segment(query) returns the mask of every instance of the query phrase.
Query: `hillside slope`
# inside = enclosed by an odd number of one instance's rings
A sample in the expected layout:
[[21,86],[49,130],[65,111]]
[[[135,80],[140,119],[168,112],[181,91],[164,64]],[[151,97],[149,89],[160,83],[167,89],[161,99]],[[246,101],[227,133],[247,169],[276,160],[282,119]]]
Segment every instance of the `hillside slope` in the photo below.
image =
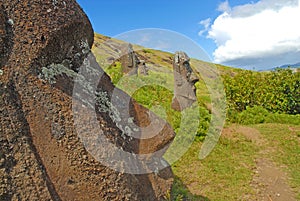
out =
[[[96,57],[99,64],[105,69],[113,63],[113,59],[118,59],[121,55],[120,46],[127,42],[113,38],[109,37],[96,33],[95,32],[94,43],[92,50]],[[172,60],[174,54],[158,50],[151,49],[144,47],[138,45],[132,44],[134,50],[142,60],[143,58],[149,66],[151,70],[159,70],[160,68],[164,68],[168,69],[172,69]],[[195,59],[191,59],[191,63],[198,66],[201,65],[214,65],[217,67],[221,74],[227,73],[232,73],[241,71],[241,69],[234,68],[216,64],[209,63]]]
[[[168,83],[173,83],[173,68],[172,63],[174,54],[158,50],[151,49],[137,45],[133,44],[133,49],[138,56],[140,60],[145,61],[147,67],[148,67],[150,74],[152,73],[154,77],[158,75],[158,77],[163,76],[163,79],[167,79]],[[201,79],[204,77],[209,77],[211,73],[210,70],[213,69],[215,74],[226,75],[234,75],[244,70],[206,62],[191,58],[191,66],[201,80],[196,85],[197,89],[197,95],[200,103],[205,105],[208,109],[211,108],[210,103],[210,98],[208,90],[205,83],[205,79]],[[110,73],[109,69],[114,62],[116,60],[120,58],[122,54],[120,50],[122,45],[127,42],[105,36],[95,33],[94,44],[91,51],[95,54],[97,61],[100,65],[111,77],[113,79],[112,73]],[[118,87],[122,88],[122,85],[115,83]],[[156,80],[157,84],[160,84],[160,81]]]
[[[265,79],[273,76],[277,79],[282,74],[267,74],[270,72],[256,72],[228,67],[197,60],[191,59],[191,66],[201,80],[196,84],[197,95],[201,117],[196,139],[184,156],[172,165],[175,176],[175,182],[168,200],[227,200],[275,200],[279,201],[292,200],[300,200],[300,176],[299,172],[300,160],[300,115],[275,114],[269,113],[263,108],[255,106],[240,113],[229,114],[237,119],[239,123],[248,125],[232,124],[228,121],[223,131],[219,142],[211,154],[203,160],[199,160],[199,152],[208,128],[211,117],[211,96],[203,77],[210,76],[209,68],[217,71],[230,82],[235,81],[233,88],[229,88],[235,94],[250,95],[261,85],[267,85],[266,93],[275,84],[287,86],[287,80],[279,79],[277,83]],[[135,45],[132,46],[139,57],[145,61],[150,70],[149,77],[140,76],[130,79],[124,77],[115,79],[117,69],[111,65],[114,59],[120,57],[120,45],[125,42],[96,34],[93,49],[98,61],[115,82],[118,87],[127,91],[133,85],[139,86],[139,82],[153,85],[140,87],[135,91],[128,91],[137,101],[167,120],[172,126],[174,130],[178,132],[178,122],[180,122],[180,114],[169,109],[173,93],[163,88],[173,83],[172,54]],[[273,96],[274,90],[279,94],[277,88],[267,94]],[[287,73],[285,79],[290,78],[292,74]],[[256,78],[256,88],[252,85]],[[296,84],[298,78],[294,76]],[[160,107],[165,109],[162,113]],[[250,102],[246,98],[244,102]],[[260,90],[255,92],[260,94]],[[251,90],[247,89],[250,85]],[[269,86],[265,81],[269,82]]]

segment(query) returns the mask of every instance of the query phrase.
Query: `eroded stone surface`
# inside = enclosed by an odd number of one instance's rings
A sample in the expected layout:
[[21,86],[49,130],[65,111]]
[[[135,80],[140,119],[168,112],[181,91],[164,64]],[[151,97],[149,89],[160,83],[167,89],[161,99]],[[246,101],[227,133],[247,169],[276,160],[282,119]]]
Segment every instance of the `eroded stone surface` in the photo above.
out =
[[4,11],[1,6],[0,9],[0,65],[2,66],[5,49],[6,45],[5,44],[5,39],[7,34],[6,33],[6,18],[4,12]]
[[148,74],[149,68],[147,66],[145,61],[144,60],[140,60],[138,67],[139,69],[139,74],[144,75],[148,75],[149,73]]
[[8,56],[12,46],[12,37],[13,21],[12,19],[8,19],[7,15],[3,7],[1,5],[0,8],[0,68],[5,64],[8,58]]
[[[0,30],[8,40],[7,44],[8,50],[0,49],[8,53],[4,60],[1,55],[0,96],[0,144],[0,200],[161,200],[170,188],[172,183],[172,173],[170,167],[158,172],[140,175],[134,175],[116,171],[102,164],[86,149],[78,135],[74,122],[73,97],[74,79],[80,79],[79,73],[82,65],[86,58],[90,57],[90,61],[96,62],[89,50],[93,43],[93,30],[88,19],[82,10],[74,0],[50,0],[41,2],[37,0],[5,0],[0,2]],[[170,126],[162,122],[163,128],[160,132],[149,139],[130,139],[129,130],[116,124],[122,122],[125,126],[127,119],[123,119],[122,106],[127,104],[130,118],[137,127],[145,127],[150,124],[151,112],[139,105],[126,94],[116,88],[117,93],[120,98],[115,106],[119,112],[106,111],[114,107],[109,104],[115,88],[108,77],[96,63],[91,70],[96,70],[103,73],[96,87],[96,108],[84,99],[74,100],[81,103],[83,113],[87,112],[79,125],[90,137],[95,128],[90,126],[89,113],[95,113],[97,120],[103,131],[102,135],[106,137],[112,144],[127,151],[137,154],[152,153],[168,145],[172,141],[174,134]],[[142,132],[136,131],[138,135],[151,136],[154,131]],[[1,45],[7,43],[1,38]],[[84,87],[89,86],[83,81]]]
[[172,102],[172,108],[176,110],[181,111],[188,107],[190,107],[197,99],[196,94],[196,90],[194,84],[199,80],[193,72],[189,62],[191,60],[185,52],[176,52],[173,59],[174,82],[174,96]]
[[121,51],[121,55],[119,59],[122,66],[122,70],[124,74],[132,75],[136,75],[138,72],[138,66],[140,62],[133,49],[132,45],[129,43],[125,43],[120,46]]

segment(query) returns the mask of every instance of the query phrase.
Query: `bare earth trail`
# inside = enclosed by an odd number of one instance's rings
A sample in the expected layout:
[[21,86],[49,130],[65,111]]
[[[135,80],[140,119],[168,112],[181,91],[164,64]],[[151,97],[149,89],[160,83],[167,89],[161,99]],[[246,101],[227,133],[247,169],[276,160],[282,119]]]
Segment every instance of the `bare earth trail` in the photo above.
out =
[[234,128],[230,128],[236,132],[242,134],[249,140],[253,142],[258,146],[260,150],[256,159],[255,158],[256,166],[254,169],[254,176],[251,185],[254,190],[256,195],[254,200],[265,201],[296,201],[295,197],[296,197],[290,186],[288,184],[288,176],[286,172],[284,172],[282,167],[277,167],[273,161],[269,159],[268,154],[272,154],[276,148],[268,146],[268,140],[264,139],[260,132],[256,129],[244,126],[235,126]]

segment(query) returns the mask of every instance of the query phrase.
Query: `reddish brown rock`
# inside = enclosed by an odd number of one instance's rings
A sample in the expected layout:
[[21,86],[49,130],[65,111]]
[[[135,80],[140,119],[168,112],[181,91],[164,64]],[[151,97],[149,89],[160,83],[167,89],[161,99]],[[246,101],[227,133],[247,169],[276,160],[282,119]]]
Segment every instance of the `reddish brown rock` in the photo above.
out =
[[5,43],[7,34],[6,31],[6,19],[4,11],[0,6],[0,65],[1,67],[3,62],[5,51],[5,49],[7,45]]
[[[160,164],[147,166],[147,162],[155,164],[154,162],[165,164],[162,155],[174,136],[171,127],[134,101],[126,94],[113,86],[110,79],[96,63],[94,58],[89,49],[93,42],[93,31],[89,20],[74,0],[50,0],[41,2],[37,0],[2,0],[0,4],[0,43],[1,47],[0,102],[0,200],[161,200],[170,188],[172,183],[172,173],[170,168]],[[132,168],[140,168],[141,175],[131,174],[127,171],[103,164],[99,157],[114,153],[106,153],[106,147],[96,141],[101,138],[107,139],[111,144],[127,153],[142,154],[148,154],[145,160],[137,164],[133,164]],[[89,94],[89,82],[97,73],[101,74],[100,79],[95,88],[94,94]],[[148,129],[135,130],[131,125],[141,128],[148,126],[153,118],[158,120],[154,124],[162,127],[159,131]],[[85,91],[78,96],[74,91],[76,84],[76,78]],[[95,117],[97,125],[102,129],[102,133],[98,133],[97,128],[92,126],[92,117]],[[146,139],[132,138],[129,134],[134,131],[137,137],[141,136]],[[76,124],[77,111],[84,117]],[[88,71],[87,77],[82,77],[81,72]],[[122,111],[124,104],[128,109],[128,113]],[[81,106],[74,110],[74,104]],[[82,70],[82,66],[90,67]],[[83,132],[78,136],[78,130]],[[89,104],[96,100],[94,105]],[[87,99],[92,95],[92,99]],[[151,173],[156,168],[155,173]]]
[[2,6],[0,8],[0,66],[4,65],[7,60],[9,54],[12,46],[12,40],[11,40],[13,36],[12,29],[13,25],[13,21],[12,20],[7,18],[7,14],[6,13]]

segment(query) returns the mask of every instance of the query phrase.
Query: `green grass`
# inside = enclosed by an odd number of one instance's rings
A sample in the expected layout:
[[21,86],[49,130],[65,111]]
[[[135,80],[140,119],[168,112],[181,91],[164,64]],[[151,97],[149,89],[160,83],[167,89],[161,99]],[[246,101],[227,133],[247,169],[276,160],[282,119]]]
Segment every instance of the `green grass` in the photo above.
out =
[[188,200],[191,201],[208,201],[210,200],[206,197],[199,195],[193,195],[184,184],[180,179],[179,177],[175,176],[171,194],[170,195],[167,200],[178,201]]
[[113,66],[109,66],[106,70],[107,74],[109,74],[110,77],[112,82],[115,84],[118,83],[123,76],[121,63],[120,62],[116,62]]
[[[173,110],[171,106],[173,95],[173,91],[174,81],[173,74],[153,71],[150,71],[148,76],[123,76],[121,69],[122,69],[121,64],[117,62],[114,66],[111,66],[105,70],[109,75],[116,86],[124,91],[134,98],[138,102],[142,105],[149,109],[159,116],[167,121],[178,134],[181,124],[181,112]],[[203,90],[201,88],[205,87],[200,81],[200,84],[196,85],[197,89],[197,93],[199,113],[200,117],[199,123],[196,135],[196,140],[202,141],[206,135],[209,126],[210,118],[210,111],[206,107],[206,102],[202,101],[204,96],[208,96],[207,94],[203,95]],[[209,101],[211,97],[207,97],[207,101]]]
[[294,115],[283,114],[275,113],[271,113],[267,111],[267,110],[260,106],[256,106],[252,107],[247,107],[247,109],[241,112],[237,112],[234,110],[229,110],[228,113],[227,117],[229,122],[245,125],[257,124],[266,123],[290,124],[296,125],[300,125],[300,114]]
[[297,194],[297,199],[300,199],[300,140],[300,124],[297,126],[293,125],[273,124],[263,124],[255,126],[268,141],[269,145],[267,146],[274,148],[274,153],[270,153],[269,156],[279,166],[283,164],[285,166],[285,170],[289,173],[290,178],[290,184],[293,189]]
[[266,123],[270,123],[287,124],[300,125],[300,114],[296,115],[280,114],[269,114],[266,118]]
[[[201,142],[195,142],[184,156],[174,164],[172,166],[175,176],[175,184],[172,190],[173,199],[176,200],[177,197],[182,197],[188,200],[196,200],[200,196],[205,200],[204,198],[211,200],[222,200],[226,201],[233,200],[239,200],[243,199],[242,195],[249,194],[249,195],[253,194],[253,190],[249,186],[250,182],[252,179],[252,169],[254,166],[254,159],[258,149],[254,144],[239,134],[235,133],[233,138],[222,137],[213,152],[204,160],[199,160],[198,156],[201,145]],[[190,186],[190,190],[187,190],[186,186]]]
[[247,139],[240,134],[234,133],[230,137],[226,136],[221,137],[219,143],[210,155],[202,161],[198,159],[198,155],[202,142],[195,142],[182,158],[172,165],[175,176],[175,182],[171,194],[174,200],[227,200],[240,200],[255,199],[254,191],[250,185],[253,174],[252,170],[255,166],[254,158],[259,157],[258,153],[262,149],[266,149],[270,148],[274,150],[273,152],[268,152],[267,157],[273,160],[278,167],[285,166],[283,170],[287,172],[290,178],[289,183],[292,188],[297,195],[297,199],[300,199],[300,137],[300,125],[276,124],[261,124],[250,126],[260,131],[263,138],[267,140],[263,147],[260,147],[253,142]]
[[[175,175],[175,179],[172,190],[168,199],[177,201],[184,200],[216,200],[220,201],[241,200],[254,200],[254,189],[249,185],[252,180],[253,174],[252,170],[255,166],[255,159],[261,149],[269,147],[274,149],[274,152],[270,152],[268,156],[279,166],[284,166],[290,177],[290,184],[296,193],[298,193],[297,198],[300,200],[300,151],[300,115],[275,114],[269,113],[266,109],[259,106],[249,107],[239,113],[229,108],[227,125],[231,127],[230,122],[246,125],[259,130],[262,136],[267,142],[264,147],[260,147],[237,132],[229,136],[221,136],[220,140],[211,154],[203,160],[198,159],[199,152],[209,124],[211,108],[211,99],[210,94],[203,79],[201,79],[201,74],[206,74],[209,78],[208,66],[214,65],[219,71],[221,75],[225,75],[234,76],[244,71],[240,69],[236,69],[220,65],[216,65],[192,59],[191,62],[192,68],[200,67],[201,72],[195,72],[199,75],[200,80],[196,85],[199,108],[199,112],[201,117],[196,139],[189,149],[180,160],[176,161],[172,166]],[[96,55],[98,61],[103,63],[105,70],[110,76],[114,84],[133,97],[138,102],[169,122],[175,131],[178,133],[181,120],[181,114],[170,107],[173,95],[173,79],[171,59],[174,56],[170,53],[134,46],[135,49],[139,49],[138,54],[147,60],[148,64],[151,68],[149,72],[149,76],[123,76],[120,63],[109,67],[105,67],[107,54],[114,51],[108,48]],[[99,43],[108,39],[98,34],[95,39]],[[180,131],[177,136],[180,142]],[[242,88],[236,88],[240,91]]]

